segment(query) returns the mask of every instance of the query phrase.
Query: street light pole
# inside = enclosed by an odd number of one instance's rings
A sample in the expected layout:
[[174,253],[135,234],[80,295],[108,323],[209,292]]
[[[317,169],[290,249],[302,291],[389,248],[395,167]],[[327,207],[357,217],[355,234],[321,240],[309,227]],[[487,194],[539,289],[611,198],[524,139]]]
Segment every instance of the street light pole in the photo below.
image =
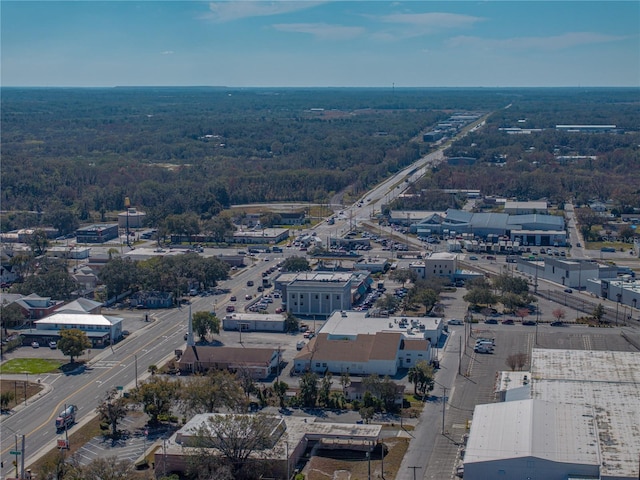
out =
[[136,390],[138,388],[138,384],[137,361],[137,354],[134,354],[134,359],[135,377],[135,386]]

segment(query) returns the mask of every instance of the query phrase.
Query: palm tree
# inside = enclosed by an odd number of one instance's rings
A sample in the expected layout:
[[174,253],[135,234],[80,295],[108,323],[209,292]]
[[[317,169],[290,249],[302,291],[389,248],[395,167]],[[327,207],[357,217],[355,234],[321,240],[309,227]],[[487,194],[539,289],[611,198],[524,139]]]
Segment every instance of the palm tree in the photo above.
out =
[[409,369],[408,374],[408,378],[409,382],[414,384],[414,395],[418,397],[418,386],[423,383],[424,379],[424,371],[416,365]]

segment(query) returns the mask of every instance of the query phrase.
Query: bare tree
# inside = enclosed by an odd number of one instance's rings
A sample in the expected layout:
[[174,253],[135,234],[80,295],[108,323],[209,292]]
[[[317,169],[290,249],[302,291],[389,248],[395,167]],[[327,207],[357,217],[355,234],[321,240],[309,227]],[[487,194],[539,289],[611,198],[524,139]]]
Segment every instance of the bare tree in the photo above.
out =
[[552,314],[557,321],[561,321],[566,317],[566,313],[564,309],[561,308],[557,308],[552,311]]
[[525,353],[518,353],[507,356],[506,363],[512,371],[518,370],[522,370],[528,361],[528,355]]
[[[226,466],[231,470],[233,479],[258,478],[259,469],[269,470],[269,462],[264,461],[271,454],[277,440],[272,437],[272,433],[280,419],[274,416],[266,415],[259,415],[234,414],[222,415],[210,415],[203,424],[199,427],[195,436],[191,441],[196,449],[196,457],[200,459],[198,469],[206,462],[216,471]],[[250,459],[259,459],[263,461],[257,462]]]

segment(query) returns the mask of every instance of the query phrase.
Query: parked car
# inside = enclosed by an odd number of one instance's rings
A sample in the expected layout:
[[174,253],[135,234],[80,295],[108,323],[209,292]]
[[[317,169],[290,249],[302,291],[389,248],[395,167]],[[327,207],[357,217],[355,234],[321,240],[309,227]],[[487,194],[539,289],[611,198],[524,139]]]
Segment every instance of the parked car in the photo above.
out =
[[514,325],[515,323],[513,319],[506,319],[502,321],[502,324],[507,325]]
[[52,341],[48,343],[49,347],[49,348],[54,350],[57,349],[57,342],[53,341]]
[[123,330],[122,332],[122,336],[126,336],[130,335],[130,332],[127,330]]
[[488,324],[498,324],[498,320],[496,319],[488,319],[483,323]]
[[452,319],[447,322],[450,325],[462,325],[465,323],[460,319]]
[[565,288],[564,291],[566,293],[572,293],[572,289],[570,288]]
[[560,321],[554,321],[553,323],[552,321],[550,325],[556,327],[560,327],[564,326],[564,323]]
[[31,343],[32,348],[39,348],[39,346],[40,346],[38,342],[35,341]]
[[478,257],[476,256],[471,256],[470,255],[469,260],[478,260]]
[[230,301],[236,301],[237,299],[237,298],[235,295],[230,297]]
[[536,321],[532,320],[527,320],[522,322],[522,325],[527,326],[534,326],[536,325]]

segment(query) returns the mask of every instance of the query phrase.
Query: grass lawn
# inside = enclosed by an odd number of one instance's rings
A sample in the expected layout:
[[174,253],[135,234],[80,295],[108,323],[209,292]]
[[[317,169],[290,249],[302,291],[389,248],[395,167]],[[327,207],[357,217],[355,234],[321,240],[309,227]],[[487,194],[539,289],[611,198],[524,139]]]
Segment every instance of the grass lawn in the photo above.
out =
[[4,374],[18,374],[22,373],[35,374],[42,374],[56,371],[62,366],[62,362],[55,360],[28,358],[16,358],[18,359],[13,359],[6,362],[0,366],[0,371]]

